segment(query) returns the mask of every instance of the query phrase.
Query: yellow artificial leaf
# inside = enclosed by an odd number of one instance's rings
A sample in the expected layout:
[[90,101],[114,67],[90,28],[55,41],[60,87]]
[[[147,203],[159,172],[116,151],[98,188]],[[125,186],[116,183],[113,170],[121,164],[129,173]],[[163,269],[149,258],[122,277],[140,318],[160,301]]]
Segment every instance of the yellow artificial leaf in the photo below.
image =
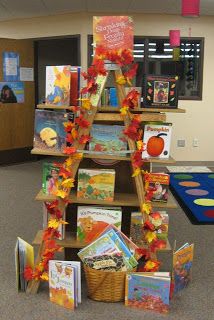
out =
[[64,190],[57,190],[55,194],[56,196],[64,199],[67,195],[67,192]]
[[47,273],[45,271],[40,277],[42,280],[47,281],[49,280],[49,277]]
[[50,219],[48,222],[48,226],[49,228],[58,229],[58,228],[60,224],[59,220],[55,219]]
[[123,106],[120,110],[121,115],[127,115],[127,113],[129,109],[129,107],[127,106]]
[[147,170],[142,170],[142,174],[144,175],[149,173],[148,172]]
[[149,186],[149,182],[147,180],[145,183],[145,190],[148,190]]
[[146,202],[148,203],[143,203],[142,208],[143,213],[150,215],[149,214],[151,213],[152,209],[151,203],[150,203]]
[[132,175],[132,177],[136,177],[137,176],[141,173],[141,169],[139,167],[135,169]]
[[65,225],[69,223],[65,221],[60,219],[59,222],[60,224]]
[[83,153],[76,153],[72,155],[72,159],[77,159],[78,160],[83,158]]
[[153,231],[147,231],[145,235],[145,240],[149,243],[150,243],[154,240],[157,239],[156,233]]
[[143,141],[142,140],[138,140],[136,144],[137,144],[137,148],[138,150],[142,150],[144,145]]
[[70,188],[74,187],[74,179],[72,178],[67,178],[69,179],[65,179],[61,184],[62,186],[66,188]]
[[92,106],[92,105],[89,99],[87,98],[83,98],[81,99],[77,99],[80,100],[82,103],[81,107],[87,110],[90,110]]
[[71,157],[69,157],[65,160],[66,166],[66,167],[70,167],[73,163],[73,161]]
[[72,138],[75,139],[76,139],[78,135],[78,132],[74,127],[71,132]]
[[131,86],[132,86],[132,83],[130,79],[128,78],[126,78],[127,82],[128,85]]
[[127,84],[126,83],[126,78],[122,75],[121,75],[117,77],[116,82],[121,85]]

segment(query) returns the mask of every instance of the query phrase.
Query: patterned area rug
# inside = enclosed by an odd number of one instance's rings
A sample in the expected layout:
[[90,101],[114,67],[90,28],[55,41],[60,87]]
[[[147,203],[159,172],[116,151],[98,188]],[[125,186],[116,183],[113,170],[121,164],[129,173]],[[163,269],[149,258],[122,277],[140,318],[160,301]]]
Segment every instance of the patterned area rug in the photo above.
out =
[[173,194],[177,200],[179,204],[187,215],[190,220],[193,224],[214,224],[214,173],[170,173],[170,188]]

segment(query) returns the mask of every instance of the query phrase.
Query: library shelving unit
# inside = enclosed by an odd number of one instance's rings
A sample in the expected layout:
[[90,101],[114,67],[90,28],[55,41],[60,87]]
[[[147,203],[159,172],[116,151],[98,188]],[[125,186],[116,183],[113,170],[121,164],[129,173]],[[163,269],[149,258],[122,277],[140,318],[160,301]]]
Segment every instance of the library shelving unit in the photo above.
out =
[[[96,160],[115,160],[116,163],[112,165],[116,172],[115,195],[114,202],[77,198],[75,190],[71,192],[69,197],[72,203],[66,206],[66,220],[69,224],[63,240],[57,240],[57,244],[65,248],[65,257],[70,259],[75,257],[78,249],[85,247],[85,243],[76,240],[76,216],[73,212],[76,210],[77,204],[83,204],[109,206],[121,206],[123,212],[122,231],[128,235],[130,230],[130,212],[135,211],[145,202],[144,193],[144,187],[143,178],[141,174],[132,178],[131,156],[119,156],[97,153],[90,154],[84,153],[85,145],[74,143],[77,151],[83,153],[83,159],[77,160],[72,166],[73,178],[75,176],[79,167],[86,168],[96,168],[100,165],[96,163]],[[120,113],[120,108],[107,106],[98,107],[99,98],[88,114],[87,118],[91,126],[94,122],[99,123],[114,124],[123,122],[126,128],[131,123],[131,118],[127,115],[122,117]],[[139,108],[131,111],[139,115],[141,121],[166,121],[166,112],[184,113],[185,109],[157,109]],[[33,245],[39,245],[39,250],[36,263],[39,261],[43,249],[42,230],[39,230],[36,235],[33,241]],[[147,170],[150,166],[150,163],[169,164],[176,162],[171,156],[167,159],[153,159],[145,161],[144,165]],[[45,202],[50,202],[56,199],[56,196],[44,194],[41,189],[34,200]],[[152,206],[162,208],[176,208],[176,205],[171,194],[167,203],[153,203]],[[35,154],[48,156],[67,157],[67,155],[60,153],[53,153],[36,149],[33,149],[30,153]],[[118,101],[120,106],[125,96],[125,90],[123,85],[119,85],[115,81],[115,85],[117,89]],[[39,286],[39,281],[33,279],[28,286],[28,293],[36,293]],[[113,72],[115,80],[117,76],[121,75],[121,69],[112,71],[108,71],[104,81],[102,83],[99,95],[100,97],[109,73]],[[62,109],[62,107],[57,107],[53,105],[41,104],[36,108],[45,109]],[[131,151],[136,150],[136,146],[134,141],[128,138],[128,146]],[[79,134],[90,134],[90,127],[85,129],[79,128]],[[163,250],[172,250],[167,239],[167,245]],[[148,219],[147,215],[143,214],[143,220]],[[72,109],[72,107],[65,107],[66,111]]]

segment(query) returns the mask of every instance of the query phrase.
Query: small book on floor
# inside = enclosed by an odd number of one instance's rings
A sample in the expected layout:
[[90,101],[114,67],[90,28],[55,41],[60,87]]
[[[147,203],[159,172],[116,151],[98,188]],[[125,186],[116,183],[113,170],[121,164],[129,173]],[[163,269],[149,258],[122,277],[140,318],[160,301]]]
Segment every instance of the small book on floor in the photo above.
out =
[[18,291],[26,291],[28,282],[27,281],[24,277],[24,271],[26,266],[30,266],[33,270],[34,266],[34,248],[28,243],[22,239],[18,237],[17,240],[15,248],[15,259],[16,279],[16,283]]
[[181,290],[188,286],[189,282],[191,281],[192,275],[192,267],[194,248],[194,244],[185,243],[184,245],[177,250],[174,250],[173,255],[173,270],[172,277],[173,275],[174,292],[175,294],[179,292]]
[[131,273],[127,274],[126,278],[125,295],[125,305],[127,306],[134,307],[142,309],[151,310],[161,313],[168,313],[169,309],[170,284],[171,279],[170,278],[170,272],[163,272],[147,273],[139,272],[137,273]]
[[81,267],[80,262],[71,261],[67,261],[49,260],[49,291],[50,301],[66,308],[71,309],[75,309],[81,301]]

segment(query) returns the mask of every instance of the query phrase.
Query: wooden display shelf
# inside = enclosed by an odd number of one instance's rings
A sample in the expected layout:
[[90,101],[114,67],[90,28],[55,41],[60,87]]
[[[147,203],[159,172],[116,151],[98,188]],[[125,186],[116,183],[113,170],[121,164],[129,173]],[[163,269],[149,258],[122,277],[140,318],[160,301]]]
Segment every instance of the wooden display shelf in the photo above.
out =
[[[179,108],[136,108],[132,110],[129,110],[133,113],[139,113],[150,112],[154,113],[165,112],[182,113],[185,113],[186,111],[185,109]],[[38,103],[37,108],[42,109],[47,109],[66,110],[71,110],[75,107],[73,106],[58,106],[51,104],[39,104]],[[102,107],[98,107],[98,111],[101,112],[113,112],[117,113],[120,112],[120,108],[119,107],[109,106],[100,106]]]
[[[92,153],[94,154],[83,154],[84,159],[85,158],[92,159],[111,160],[126,161],[131,161],[131,160],[130,156],[121,156],[102,154],[96,154]],[[31,154],[37,155],[56,156],[64,157],[68,157],[68,155],[62,153],[50,152],[50,151],[35,149],[35,148],[31,150]],[[165,164],[172,164],[176,162],[172,157],[167,158],[169,159],[160,159],[156,158],[150,159],[145,159],[144,162],[156,163]]]
[[[106,206],[118,206],[135,207],[139,207],[139,202],[138,198],[136,194],[120,193],[115,193],[114,199],[115,200],[111,202],[102,200],[96,200],[80,198],[77,198],[76,193],[74,190],[69,197],[69,199],[72,203],[85,204],[90,204]],[[167,203],[164,203],[152,202],[152,206],[158,208],[177,208],[177,206],[171,194],[169,194],[169,198]],[[53,195],[44,194],[42,190],[42,188],[36,196],[34,200],[46,202],[50,202],[56,199],[57,199],[57,197]]]
[[[87,244],[83,242],[81,242],[76,239],[76,234],[73,232],[66,232],[65,239],[61,240],[56,240],[57,244],[65,248],[75,248],[79,249],[83,248],[89,244]],[[34,245],[40,245],[42,241],[42,234],[43,230],[39,230],[36,235],[32,243]],[[162,249],[157,250],[159,251],[170,251],[171,249],[170,243],[169,242],[167,238],[167,243],[166,248]]]

